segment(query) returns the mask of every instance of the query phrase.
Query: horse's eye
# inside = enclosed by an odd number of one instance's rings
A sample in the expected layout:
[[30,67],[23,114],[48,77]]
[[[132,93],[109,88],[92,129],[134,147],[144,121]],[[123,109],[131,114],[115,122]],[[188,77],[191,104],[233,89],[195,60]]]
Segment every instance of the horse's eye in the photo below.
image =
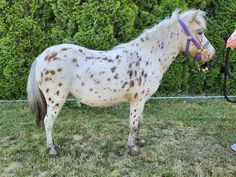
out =
[[198,35],[202,35],[203,33],[201,30],[199,33],[198,31]]

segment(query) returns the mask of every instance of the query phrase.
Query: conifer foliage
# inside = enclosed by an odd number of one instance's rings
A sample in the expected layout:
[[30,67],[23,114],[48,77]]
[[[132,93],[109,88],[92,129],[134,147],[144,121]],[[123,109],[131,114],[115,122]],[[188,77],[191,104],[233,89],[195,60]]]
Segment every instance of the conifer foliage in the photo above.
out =
[[[223,64],[223,59],[221,56],[220,51],[225,41],[236,27],[236,5],[235,0],[205,0],[201,1],[197,0],[141,0],[81,0],[23,0],[19,1],[9,0],[0,0],[0,99],[15,99],[26,98],[26,86],[29,70],[32,63],[39,54],[49,46],[61,43],[72,43],[93,49],[106,50],[110,49],[119,44],[127,42],[135,38],[145,29],[150,27],[159,22],[169,15],[177,8],[184,10],[192,8],[199,8],[207,12],[207,18],[208,25],[205,34],[216,49],[216,58],[220,58],[220,63]],[[179,55],[164,77],[157,95],[196,94],[208,93],[209,94],[222,94],[222,86],[223,78],[221,74],[219,65],[206,73],[199,72],[191,59]],[[229,81],[229,92],[234,93],[236,92],[234,83]],[[219,60],[214,60],[209,63],[214,64]]]

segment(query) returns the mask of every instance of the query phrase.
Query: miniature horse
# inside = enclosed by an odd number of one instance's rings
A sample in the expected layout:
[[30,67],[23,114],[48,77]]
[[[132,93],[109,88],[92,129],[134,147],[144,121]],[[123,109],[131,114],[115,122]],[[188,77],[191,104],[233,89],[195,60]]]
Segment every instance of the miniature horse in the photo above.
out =
[[128,145],[130,155],[137,155],[140,151],[139,146],[143,146],[145,142],[142,137],[140,130],[143,118],[143,113],[145,102],[155,93],[158,88],[163,75],[176,57],[180,52],[195,57],[195,63],[199,60],[205,62],[211,59],[215,52],[215,50],[205,37],[203,32],[206,27],[206,23],[204,19],[205,12],[198,10],[191,10],[181,13],[177,9],[170,18],[164,20],[150,29],[146,30],[137,38],[127,43],[119,45],[111,50],[105,51],[92,50],[80,46],[69,44],[62,44],[53,46],[48,48],[36,58],[32,65],[29,76],[27,86],[28,98],[31,109],[35,115],[37,123],[43,122],[45,127],[47,146],[49,150],[49,155],[57,155],[56,145],[53,140],[53,126],[55,121],[69,94],[72,95],[82,103],[93,106],[111,106],[119,103],[126,102],[130,104],[130,113]]

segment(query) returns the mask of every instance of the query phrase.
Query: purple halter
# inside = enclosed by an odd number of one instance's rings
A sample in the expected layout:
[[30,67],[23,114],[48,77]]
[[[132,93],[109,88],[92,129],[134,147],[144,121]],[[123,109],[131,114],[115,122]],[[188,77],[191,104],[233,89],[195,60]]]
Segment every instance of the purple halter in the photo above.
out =
[[191,42],[196,46],[199,52],[195,57],[194,59],[195,63],[197,63],[201,57],[202,53],[207,47],[209,45],[209,41],[208,40],[202,48],[197,42],[191,35],[188,29],[182,20],[178,18],[178,21],[184,30],[188,38],[187,39],[186,48],[184,52],[182,53],[186,56],[188,56],[189,51],[190,43]]

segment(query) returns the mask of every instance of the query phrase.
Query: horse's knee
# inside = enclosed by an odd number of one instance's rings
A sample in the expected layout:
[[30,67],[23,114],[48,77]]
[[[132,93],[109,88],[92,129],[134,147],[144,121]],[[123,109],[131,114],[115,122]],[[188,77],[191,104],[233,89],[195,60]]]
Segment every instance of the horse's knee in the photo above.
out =
[[131,125],[130,131],[131,129],[131,133],[135,134],[138,133],[139,129],[138,125],[133,125],[132,127]]

